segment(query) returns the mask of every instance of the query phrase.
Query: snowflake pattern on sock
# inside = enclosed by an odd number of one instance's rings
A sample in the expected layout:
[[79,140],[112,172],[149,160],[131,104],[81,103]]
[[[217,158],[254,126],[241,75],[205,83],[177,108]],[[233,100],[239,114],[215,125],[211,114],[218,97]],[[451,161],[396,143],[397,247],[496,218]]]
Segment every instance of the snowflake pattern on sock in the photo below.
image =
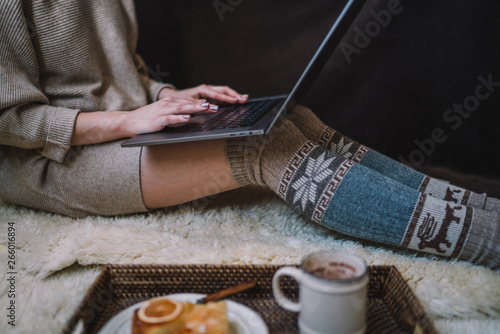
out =
[[310,219],[318,223],[321,223],[322,218],[334,194],[348,170],[354,165],[354,162],[334,153],[327,151],[319,145],[309,142],[304,144],[287,166],[283,175],[280,181],[280,187],[279,196]]
[[353,142],[345,142],[345,137],[342,137],[338,143],[331,142],[331,150],[343,156],[348,159],[351,159],[354,154],[354,152],[349,151],[353,145],[355,143]]
[[310,158],[305,162],[306,166],[304,172],[291,186],[295,191],[295,193],[292,204],[304,211],[309,203],[314,204],[317,202],[319,194],[318,188],[331,173],[329,167],[336,158],[332,156],[328,158],[326,151],[316,159]]
[[318,138],[318,143],[322,146],[333,152],[353,161],[359,163],[366,153],[368,152],[369,148],[354,141],[345,136],[329,127],[326,127],[323,131],[319,139]]

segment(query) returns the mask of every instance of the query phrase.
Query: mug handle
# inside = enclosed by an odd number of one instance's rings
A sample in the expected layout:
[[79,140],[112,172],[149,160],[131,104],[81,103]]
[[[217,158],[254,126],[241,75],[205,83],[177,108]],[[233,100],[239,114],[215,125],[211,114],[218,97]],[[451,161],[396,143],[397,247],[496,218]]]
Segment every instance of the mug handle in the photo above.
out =
[[298,269],[294,267],[282,267],[276,271],[273,277],[272,283],[273,293],[277,303],[282,307],[290,311],[296,312],[300,312],[300,304],[296,302],[291,301],[290,299],[285,296],[280,287],[280,280],[281,276],[289,276],[296,280],[300,284],[302,277],[302,272]]

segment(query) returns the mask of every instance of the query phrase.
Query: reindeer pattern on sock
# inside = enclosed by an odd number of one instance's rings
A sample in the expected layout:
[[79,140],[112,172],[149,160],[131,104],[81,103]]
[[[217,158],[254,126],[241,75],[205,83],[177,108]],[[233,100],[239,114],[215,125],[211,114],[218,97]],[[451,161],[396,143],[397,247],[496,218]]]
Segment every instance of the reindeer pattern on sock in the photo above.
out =
[[445,194],[444,200],[451,202],[458,203],[459,200],[452,195],[456,194],[461,194],[462,192],[463,191],[459,189],[453,190],[449,188],[451,187],[447,187],[446,192],[446,196]]
[[427,175],[420,186],[419,191],[434,197],[443,199],[448,202],[463,205],[468,205],[468,202],[471,195],[470,191],[451,185],[444,187],[442,181],[437,180],[430,177]]
[[445,256],[458,256],[462,250],[463,244],[467,237],[473,217],[473,210],[467,206],[461,205],[459,198],[457,204],[434,198],[425,194],[421,194],[412,214],[411,218],[400,245],[411,249],[418,250]]
[[446,213],[437,233],[435,232],[439,224],[435,221],[435,217],[430,215],[430,213],[424,218],[423,223],[418,230],[417,235],[420,240],[418,247],[421,251],[425,248],[434,248],[439,253],[445,253],[446,251],[441,248],[441,244],[449,248],[453,245],[448,239],[448,231],[452,223],[460,224],[461,218],[454,215],[454,210],[461,210],[463,206],[457,206],[453,207],[446,203]]

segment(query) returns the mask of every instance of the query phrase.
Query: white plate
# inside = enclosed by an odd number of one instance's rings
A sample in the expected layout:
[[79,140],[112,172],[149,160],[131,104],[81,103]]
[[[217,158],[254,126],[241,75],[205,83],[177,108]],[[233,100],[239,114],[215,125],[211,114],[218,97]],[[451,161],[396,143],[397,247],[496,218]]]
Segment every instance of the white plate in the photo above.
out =
[[[268,330],[266,325],[262,318],[256,312],[244,305],[226,299],[229,327],[229,334],[268,334]],[[109,320],[105,325],[97,334],[131,334],[132,319],[134,312],[143,302],[131,306],[122,311]],[[193,303],[206,295],[192,293],[171,294],[166,297],[183,302],[189,302]]]

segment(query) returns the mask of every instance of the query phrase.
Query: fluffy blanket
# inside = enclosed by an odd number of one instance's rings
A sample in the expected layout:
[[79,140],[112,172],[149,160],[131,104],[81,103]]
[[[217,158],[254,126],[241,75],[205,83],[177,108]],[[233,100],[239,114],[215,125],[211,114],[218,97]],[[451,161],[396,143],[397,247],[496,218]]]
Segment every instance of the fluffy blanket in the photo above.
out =
[[[177,264],[210,263],[219,264],[298,264],[307,253],[325,249],[349,251],[362,257],[370,264],[396,265],[441,333],[497,333],[500,326],[500,274],[485,268],[396,249],[392,249],[340,235],[308,221],[270,192],[259,187],[248,187],[177,207],[141,214],[109,218],[94,216],[83,219],[75,219],[33,210],[0,202],[0,220],[3,226],[0,235],[2,273],[16,272],[14,282],[5,277],[0,281],[0,333],[59,333],[75,310],[103,264],[150,264],[154,263]],[[8,226],[15,226],[15,267],[8,268]],[[15,326],[10,325],[7,308],[13,300],[15,304]],[[16,294],[12,298],[12,288]]]

